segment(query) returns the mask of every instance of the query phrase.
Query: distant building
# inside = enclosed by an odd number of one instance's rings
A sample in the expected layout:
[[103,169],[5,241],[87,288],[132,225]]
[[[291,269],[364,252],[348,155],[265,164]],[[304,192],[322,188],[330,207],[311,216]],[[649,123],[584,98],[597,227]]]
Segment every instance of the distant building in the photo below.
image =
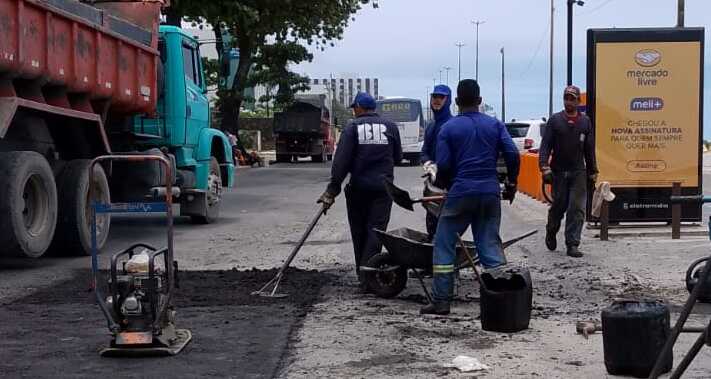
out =
[[348,77],[321,79],[312,79],[310,85],[315,86],[321,85],[327,87],[331,93],[331,97],[345,107],[349,106],[358,92],[365,92],[377,99],[379,95],[379,84],[377,78],[360,78],[349,76]]

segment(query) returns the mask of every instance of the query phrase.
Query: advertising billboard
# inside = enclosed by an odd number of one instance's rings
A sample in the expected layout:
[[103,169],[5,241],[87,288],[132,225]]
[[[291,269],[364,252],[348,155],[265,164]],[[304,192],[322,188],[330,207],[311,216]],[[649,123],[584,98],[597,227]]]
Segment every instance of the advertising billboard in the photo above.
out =
[[[681,183],[683,195],[701,194],[701,162],[703,74],[703,28],[665,28],[660,29],[609,29],[588,31],[588,98],[587,111],[594,124],[597,163],[600,172],[598,181],[608,181],[618,197],[610,206],[610,221],[671,221],[671,208],[668,200],[673,182]],[[699,221],[701,216],[699,205],[687,205],[682,210],[682,220]]]

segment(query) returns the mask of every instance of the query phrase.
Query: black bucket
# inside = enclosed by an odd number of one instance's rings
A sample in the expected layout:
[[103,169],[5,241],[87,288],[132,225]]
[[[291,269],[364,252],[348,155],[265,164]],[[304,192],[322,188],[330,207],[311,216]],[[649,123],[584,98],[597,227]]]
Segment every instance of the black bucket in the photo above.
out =
[[[604,360],[608,373],[615,375],[630,375],[636,377],[647,378],[654,366],[657,358],[670,334],[670,313],[668,307],[659,301],[649,300],[620,300],[614,302],[611,306],[602,311],[602,317]],[[671,370],[673,363],[673,356],[671,350],[664,360],[663,373]]]
[[508,333],[520,331],[528,328],[531,316],[532,300],[532,283],[530,273],[527,268],[516,267],[514,268],[496,269],[482,273],[482,279],[485,285],[480,288],[480,303],[481,321],[483,330]]

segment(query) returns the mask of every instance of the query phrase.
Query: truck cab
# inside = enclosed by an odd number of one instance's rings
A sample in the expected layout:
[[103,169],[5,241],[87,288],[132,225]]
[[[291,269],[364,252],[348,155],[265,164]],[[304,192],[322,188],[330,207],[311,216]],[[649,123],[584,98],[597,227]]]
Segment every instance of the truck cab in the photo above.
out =
[[[199,51],[198,41],[181,29],[173,26],[161,25],[158,47],[161,61],[158,65],[158,97],[155,115],[135,116],[132,133],[137,146],[145,150],[160,149],[174,158],[176,169],[176,180],[180,191],[181,215],[190,216],[197,223],[210,223],[218,216],[222,187],[231,187],[234,183],[234,165],[229,140],[221,131],[211,128],[211,115],[206,82]],[[153,164],[149,164],[151,170],[159,169]]]

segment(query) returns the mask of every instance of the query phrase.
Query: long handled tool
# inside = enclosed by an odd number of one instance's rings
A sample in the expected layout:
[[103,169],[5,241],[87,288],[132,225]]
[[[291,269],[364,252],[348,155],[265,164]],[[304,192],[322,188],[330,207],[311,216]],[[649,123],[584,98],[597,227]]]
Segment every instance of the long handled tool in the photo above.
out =
[[[279,298],[288,296],[288,294],[282,293],[276,293],[278,287],[283,277],[286,270],[293,260],[300,249],[303,245],[322,215],[326,213],[324,208],[320,208],[318,212],[314,217],[307,229],[287,259],[274,277],[257,291],[252,292],[251,295],[258,295],[264,297]],[[268,289],[270,286],[273,286],[270,292]]]
[[414,209],[413,205],[417,203],[440,201],[444,200],[446,196],[441,195],[418,198],[413,199],[408,192],[399,188],[389,179],[385,178],[384,181],[385,187],[388,194],[396,204],[408,210],[413,211]]

